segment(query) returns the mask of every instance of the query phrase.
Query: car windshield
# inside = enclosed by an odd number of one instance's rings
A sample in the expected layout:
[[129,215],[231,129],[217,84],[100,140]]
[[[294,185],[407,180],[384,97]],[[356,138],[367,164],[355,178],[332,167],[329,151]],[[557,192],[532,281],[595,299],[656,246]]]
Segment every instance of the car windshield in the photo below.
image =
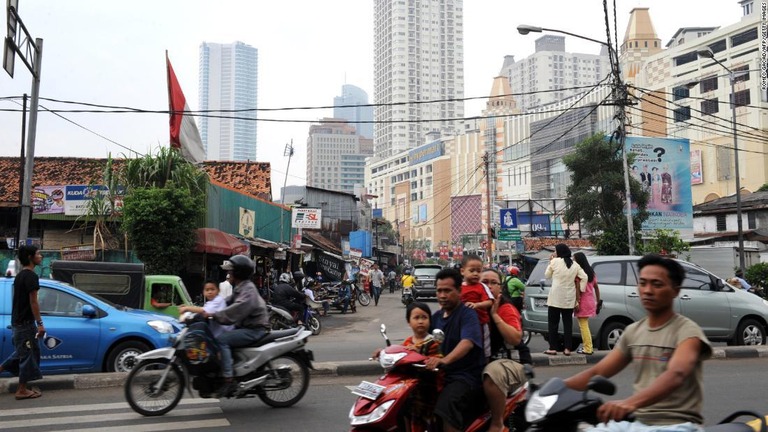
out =
[[544,286],[551,286],[551,280],[545,278],[545,273],[548,261],[544,260],[540,260],[535,267],[527,281],[527,285],[532,286],[540,286],[542,279]]
[[416,268],[414,271],[414,276],[419,277],[425,277],[434,278],[436,275],[441,269],[439,268]]

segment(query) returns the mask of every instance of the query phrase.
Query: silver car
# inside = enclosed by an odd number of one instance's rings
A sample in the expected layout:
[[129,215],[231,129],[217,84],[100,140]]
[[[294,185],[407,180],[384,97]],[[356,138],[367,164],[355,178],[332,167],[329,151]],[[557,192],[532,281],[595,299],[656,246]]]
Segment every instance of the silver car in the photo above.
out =
[[[698,323],[710,341],[724,341],[731,345],[765,345],[768,325],[768,302],[755,295],[734,287],[701,267],[679,259],[687,274],[675,303],[675,310]],[[627,325],[645,316],[646,312],[642,306],[637,288],[639,272],[637,268],[638,256],[587,256],[597,276],[603,308],[598,315],[589,319],[589,325],[595,346],[599,349],[613,349]],[[523,312],[523,324],[527,330],[547,336],[548,329],[546,301],[551,281],[543,278],[548,262],[541,259],[531,274],[525,292],[525,308]],[[575,344],[581,339],[578,325],[574,317],[573,327]]]

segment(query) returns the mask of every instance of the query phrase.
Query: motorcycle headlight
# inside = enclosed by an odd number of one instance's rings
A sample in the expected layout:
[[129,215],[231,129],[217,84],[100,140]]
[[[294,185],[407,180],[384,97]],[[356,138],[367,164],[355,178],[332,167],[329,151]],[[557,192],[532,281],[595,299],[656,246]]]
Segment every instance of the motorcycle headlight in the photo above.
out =
[[155,330],[160,333],[164,334],[168,334],[173,333],[173,327],[170,322],[158,320],[153,320],[146,323]]
[[370,413],[365,415],[359,416],[355,416],[354,413],[355,406],[352,407],[349,414],[350,421],[352,426],[367,424],[375,422],[381,419],[387,412],[390,407],[394,404],[395,400],[391,400],[382,404],[375,409]]
[[391,354],[386,353],[382,351],[379,357],[379,362],[382,367],[386,370],[391,369],[396,363],[407,355],[407,353],[403,352]]
[[549,410],[555,403],[558,397],[557,395],[541,396],[536,391],[527,403],[525,410],[525,417],[527,422],[534,423],[544,418]]

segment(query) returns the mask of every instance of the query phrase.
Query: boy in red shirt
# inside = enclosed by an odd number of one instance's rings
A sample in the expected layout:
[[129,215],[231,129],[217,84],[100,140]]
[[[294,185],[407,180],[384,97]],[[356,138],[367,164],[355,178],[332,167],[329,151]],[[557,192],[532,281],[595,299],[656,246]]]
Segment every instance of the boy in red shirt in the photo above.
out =
[[482,259],[476,255],[465,255],[462,261],[461,272],[463,278],[463,282],[461,290],[461,300],[466,306],[475,310],[477,314],[482,330],[486,358],[490,357],[490,335],[488,327],[489,319],[489,311],[493,303],[493,296],[488,287],[479,282],[483,267]]

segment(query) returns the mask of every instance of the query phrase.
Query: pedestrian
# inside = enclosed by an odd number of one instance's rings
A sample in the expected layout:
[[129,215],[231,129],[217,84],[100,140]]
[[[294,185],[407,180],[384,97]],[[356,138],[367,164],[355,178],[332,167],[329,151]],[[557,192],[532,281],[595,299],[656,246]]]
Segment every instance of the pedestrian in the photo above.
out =
[[39,398],[42,394],[39,389],[27,386],[29,382],[42,379],[40,367],[40,347],[39,342],[45,337],[46,331],[40,313],[40,309],[38,301],[39,278],[34,269],[41,263],[43,258],[37,246],[28,246],[24,245],[19,247],[18,257],[23,268],[15,277],[13,287],[12,316],[13,343],[15,351],[0,365],[0,373],[7,371],[20,378],[14,399],[19,400]]
[[394,269],[393,267],[391,270],[390,268],[388,275],[388,279],[390,294],[394,293],[395,288],[396,284],[397,274]]
[[583,347],[576,351],[580,354],[593,355],[593,350],[592,337],[588,323],[589,318],[595,316],[598,312],[598,305],[600,301],[600,297],[597,277],[586,257],[582,252],[578,252],[573,255],[574,261],[583,269],[587,276],[587,284],[584,292],[577,291],[577,300],[574,315],[577,319],[583,343]]
[[233,289],[233,287],[231,283],[231,276],[227,273],[225,281],[221,282],[219,285],[219,295],[223,297],[225,300],[230,296],[231,296]]
[[[573,262],[570,250],[567,245],[561,243],[556,245],[555,252],[550,257],[550,262],[545,272],[545,277],[553,280],[547,297],[548,315],[548,336],[549,348],[543,354],[556,355],[559,347],[559,323],[562,317],[563,322],[564,340],[563,354],[567,356],[571,354],[573,315],[573,311],[576,304],[576,288],[578,284],[578,290],[582,292],[586,289],[587,275],[578,264]],[[578,276],[578,283],[576,281]]]
[[374,264],[370,272],[369,276],[373,295],[375,303],[375,306],[378,306],[379,299],[381,294],[382,287],[384,282],[384,274],[379,268],[377,264]]

